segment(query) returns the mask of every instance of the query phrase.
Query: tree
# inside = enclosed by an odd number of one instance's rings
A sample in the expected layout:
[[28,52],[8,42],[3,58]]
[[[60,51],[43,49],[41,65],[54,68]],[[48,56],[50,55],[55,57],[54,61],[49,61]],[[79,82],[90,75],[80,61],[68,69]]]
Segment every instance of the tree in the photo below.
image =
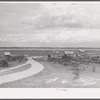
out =
[[49,53],[48,57],[48,61],[52,60],[51,59],[51,55]]
[[63,61],[64,60],[67,58],[67,54],[63,54],[62,57]]

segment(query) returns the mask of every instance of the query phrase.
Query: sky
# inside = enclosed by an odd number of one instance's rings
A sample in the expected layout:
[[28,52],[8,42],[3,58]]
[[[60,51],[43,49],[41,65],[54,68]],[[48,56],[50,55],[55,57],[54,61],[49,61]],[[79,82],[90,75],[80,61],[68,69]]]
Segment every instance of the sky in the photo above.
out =
[[63,2],[54,3],[50,2],[52,3],[0,3],[0,47],[100,47],[100,3],[88,2],[79,3],[77,2]]

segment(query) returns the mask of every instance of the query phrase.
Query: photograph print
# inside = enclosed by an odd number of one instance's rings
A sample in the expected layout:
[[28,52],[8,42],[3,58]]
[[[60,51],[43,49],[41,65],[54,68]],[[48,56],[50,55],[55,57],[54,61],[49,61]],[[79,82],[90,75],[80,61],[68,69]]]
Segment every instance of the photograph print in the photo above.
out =
[[8,2],[0,2],[0,88],[100,88],[100,9],[100,2],[62,2],[42,2],[22,3],[12,2],[14,3]]

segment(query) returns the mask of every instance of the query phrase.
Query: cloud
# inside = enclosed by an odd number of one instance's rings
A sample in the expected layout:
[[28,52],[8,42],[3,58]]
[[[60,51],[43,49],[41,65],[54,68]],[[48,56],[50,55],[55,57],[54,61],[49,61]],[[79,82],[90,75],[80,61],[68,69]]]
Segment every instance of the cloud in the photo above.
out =
[[100,32],[100,9],[99,11],[100,5],[99,7],[100,4],[90,3],[65,3],[41,3],[34,7],[35,3],[32,7],[32,3],[30,8],[29,4],[25,4],[19,6],[19,4],[10,5],[10,6],[6,4],[6,6],[0,6],[0,25],[2,26],[0,29],[1,35],[0,39],[1,43],[3,42],[7,43],[8,42],[17,45],[24,46],[22,45],[33,46],[68,46],[68,45],[72,46],[79,45],[77,46],[86,45],[84,44],[89,45],[93,43],[96,45],[96,43],[97,43],[99,47],[100,40],[99,36]]
[[64,27],[62,26],[71,27],[76,27],[76,28],[80,26],[80,27],[84,26],[82,25],[87,22],[87,17],[85,8],[83,8],[80,6],[76,4],[74,7],[72,4],[73,3],[41,3],[39,9],[38,9],[36,14],[33,14],[29,16],[30,15],[27,15],[20,19],[20,21],[24,24],[34,25],[33,26],[33,27],[38,28],[45,27],[43,28],[50,27],[60,26]]
[[95,28],[100,28],[100,16],[100,4],[94,3],[70,3],[66,2],[68,3],[41,3],[23,4],[25,3],[19,4],[21,3],[17,4],[13,3],[14,4],[0,4],[0,21],[1,25],[6,26],[11,26],[32,25],[34,29],[35,28],[39,28],[44,27],[42,28],[50,27],[61,26],[61,27],[65,26],[71,28],[80,28],[84,27]]
[[69,29],[61,28],[63,29],[59,29],[51,30],[51,29],[40,31],[42,30],[37,30],[36,33],[38,34],[31,34],[33,33],[29,34],[25,33],[19,34],[9,34],[4,38],[2,39],[1,37],[0,41],[5,41],[16,42],[21,43],[26,42],[24,43],[28,42],[32,42],[36,43],[34,42],[43,43],[51,43],[51,44],[55,42],[56,44],[63,43],[69,44],[70,43],[74,43],[87,42],[91,42],[91,43],[96,41],[100,41],[100,29],[77,29],[79,30],[75,29]]
[[24,17],[22,22],[27,23],[25,24],[30,24],[34,26],[34,28],[39,28],[43,27],[41,28],[52,27],[59,26],[63,27],[63,26],[71,28],[99,28],[100,23],[99,19],[100,21],[100,10],[97,9],[100,9],[100,8],[99,4],[93,3],[95,4],[89,3],[42,3],[41,2],[40,7],[35,15],[31,16],[28,16]]

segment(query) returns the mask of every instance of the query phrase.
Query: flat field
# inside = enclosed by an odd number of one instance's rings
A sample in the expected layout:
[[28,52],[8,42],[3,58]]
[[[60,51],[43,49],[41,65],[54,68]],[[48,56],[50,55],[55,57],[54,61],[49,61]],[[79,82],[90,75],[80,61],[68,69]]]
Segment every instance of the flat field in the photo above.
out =
[[[72,66],[65,66],[62,64],[60,64],[52,62],[42,61],[37,61],[40,63],[45,67],[43,71],[33,76],[27,78],[12,82],[7,83],[0,85],[0,87],[9,88],[9,87],[12,88],[97,88],[99,87],[100,89],[100,64],[96,64],[90,63],[86,65],[84,64],[82,64],[78,67],[80,67],[80,71],[77,77],[76,76],[74,73],[74,70],[72,70]],[[44,56],[49,54],[53,54],[55,53],[51,50],[44,50],[46,51],[42,50],[9,50],[12,54],[21,55],[26,54],[24,55],[35,56]],[[86,52],[91,53],[99,54],[99,53],[100,48],[99,50],[89,50]],[[93,67],[95,67],[95,72],[93,72]],[[84,72],[83,70],[83,65],[85,68]],[[3,49],[3,51],[1,53],[5,51]],[[8,51],[7,49],[6,51]]]
[[[62,64],[52,63],[54,62],[39,61],[40,63],[44,65],[44,67],[45,67],[43,71],[33,76],[27,78],[12,82],[7,83],[0,85],[0,87],[9,88],[96,88],[100,87],[100,69],[99,65],[93,65],[93,63],[91,67],[91,64],[87,65],[86,66],[86,70],[84,71],[81,70],[77,79],[75,79],[75,75],[73,70],[71,70],[72,68],[72,66],[63,66]],[[95,66],[96,68],[96,72],[93,72],[92,70],[92,66]],[[82,66],[79,67],[82,68]]]

